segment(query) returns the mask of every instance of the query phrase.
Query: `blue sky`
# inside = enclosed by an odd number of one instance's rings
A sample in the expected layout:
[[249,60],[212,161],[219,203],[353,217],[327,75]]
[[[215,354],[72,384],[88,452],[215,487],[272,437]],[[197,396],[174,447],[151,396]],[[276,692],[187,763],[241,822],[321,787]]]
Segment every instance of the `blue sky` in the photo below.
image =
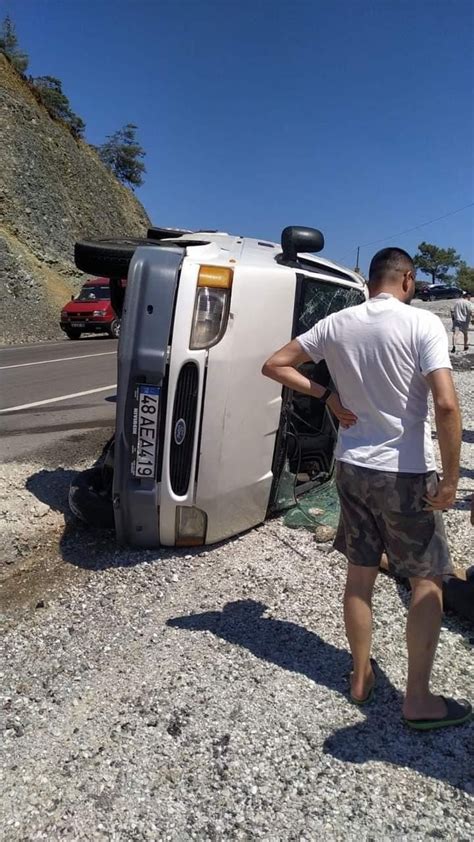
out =
[[87,121],[86,138],[95,145],[126,122],[138,124],[140,141],[146,150],[147,181],[137,194],[156,225],[217,228],[239,234],[277,239],[286,224],[319,226],[326,236],[325,256],[354,265],[357,245],[382,240],[361,250],[361,267],[366,268],[372,253],[385,244],[399,244],[413,253],[421,240],[454,247],[474,266],[473,207],[398,238],[388,237],[474,202],[473,29],[473,0],[264,0],[15,0],[0,0],[0,12],[13,16],[21,46],[30,54],[30,74],[58,76],[74,110]]

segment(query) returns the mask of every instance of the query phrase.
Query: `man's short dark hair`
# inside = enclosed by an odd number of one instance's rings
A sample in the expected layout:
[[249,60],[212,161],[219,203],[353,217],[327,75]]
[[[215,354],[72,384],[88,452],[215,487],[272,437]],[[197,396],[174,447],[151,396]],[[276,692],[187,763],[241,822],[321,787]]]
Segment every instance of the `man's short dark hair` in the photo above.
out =
[[383,280],[386,275],[393,271],[415,272],[414,264],[410,255],[405,251],[397,247],[388,247],[377,252],[372,259],[369,268],[369,284],[376,286]]

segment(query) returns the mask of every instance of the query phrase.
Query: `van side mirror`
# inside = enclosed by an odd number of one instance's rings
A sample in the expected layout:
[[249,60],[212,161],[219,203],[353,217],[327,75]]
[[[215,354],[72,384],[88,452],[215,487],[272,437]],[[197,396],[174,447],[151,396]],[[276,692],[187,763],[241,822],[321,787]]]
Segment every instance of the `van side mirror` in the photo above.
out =
[[72,302],[75,298],[74,294],[72,295],[71,296],[71,300]]
[[313,253],[321,251],[324,247],[324,235],[317,229],[308,227],[296,226],[288,226],[282,230],[281,241],[282,249],[281,262],[286,263],[296,262],[298,253],[305,252]]

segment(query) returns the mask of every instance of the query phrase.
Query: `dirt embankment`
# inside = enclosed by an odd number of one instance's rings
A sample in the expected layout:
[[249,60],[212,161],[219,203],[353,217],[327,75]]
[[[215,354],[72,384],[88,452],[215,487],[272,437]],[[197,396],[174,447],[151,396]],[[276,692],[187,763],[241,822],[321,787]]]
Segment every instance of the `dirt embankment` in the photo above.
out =
[[100,161],[94,149],[84,142],[75,140],[64,125],[52,119],[44,107],[36,101],[29,87],[4,56],[0,54],[0,343],[18,342],[52,338],[59,336],[58,311],[78,285],[80,276],[73,264],[74,240],[89,236],[139,235],[144,233],[149,222],[146,212],[131,191],[119,183]]

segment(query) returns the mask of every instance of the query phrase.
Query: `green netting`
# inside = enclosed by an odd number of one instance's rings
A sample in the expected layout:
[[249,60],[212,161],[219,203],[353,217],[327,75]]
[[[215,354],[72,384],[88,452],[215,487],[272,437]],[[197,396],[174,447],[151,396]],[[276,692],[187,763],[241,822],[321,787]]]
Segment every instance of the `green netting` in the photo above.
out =
[[280,476],[276,492],[273,510],[277,512],[281,512],[295,506],[297,501],[295,495],[295,476],[289,469],[287,460]]
[[305,528],[313,532],[320,524],[336,528],[339,520],[339,501],[335,483],[333,479],[323,485],[305,493],[296,500],[293,495],[293,505],[287,512],[284,518],[285,525],[293,529]]

